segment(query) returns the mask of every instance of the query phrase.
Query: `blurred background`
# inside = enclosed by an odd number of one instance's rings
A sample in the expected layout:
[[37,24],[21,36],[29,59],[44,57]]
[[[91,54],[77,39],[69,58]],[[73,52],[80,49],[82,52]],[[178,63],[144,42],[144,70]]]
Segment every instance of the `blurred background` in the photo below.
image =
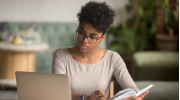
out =
[[[115,51],[119,53],[125,62],[129,72],[138,87],[142,89],[151,84],[155,85],[144,99],[145,100],[179,100],[179,0],[95,0],[100,2],[104,1],[114,9],[116,17],[113,24],[107,33],[106,39],[98,46],[102,48]],[[52,67],[52,60],[54,51],[59,48],[66,48],[76,46],[77,42],[75,32],[78,27],[78,23],[77,14],[82,6],[90,0],[18,0],[0,0],[0,88],[0,100],[18,100],[15,76],[15,71],[23,71],[45,73],[51,73]],[[114,94],[122,89],[114,77],[113,79],[114,85]]]

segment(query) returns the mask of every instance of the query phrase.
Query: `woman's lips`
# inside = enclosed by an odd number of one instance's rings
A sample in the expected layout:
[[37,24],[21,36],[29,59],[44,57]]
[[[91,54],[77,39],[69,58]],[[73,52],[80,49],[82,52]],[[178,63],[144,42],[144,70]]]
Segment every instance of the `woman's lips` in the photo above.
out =
[[87,49],[89,47],[82,45],[79,46],[83,49]]

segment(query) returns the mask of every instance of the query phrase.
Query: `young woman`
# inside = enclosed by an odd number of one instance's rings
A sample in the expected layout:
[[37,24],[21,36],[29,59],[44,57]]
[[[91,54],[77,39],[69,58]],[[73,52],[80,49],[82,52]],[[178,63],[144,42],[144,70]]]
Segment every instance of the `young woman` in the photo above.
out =
[[[98,44],[103,41],[106,36],[106,32],[114,20],[115,13],[105,2],[101,3],[93,1],[91,1],[81,8],[81,11],[77,15],[79,22],[79,26],[76,31],[78,46],[70,48],[61,48],[56,50],[54,54],[53,60],[53,64],[52,73],[59,74],[67,74],[70,79],[70,83],[72,100],[106,100],[106,95],[108,91],[109,85],[114,75],[123,89],[130,88],[134,89],[137,93],[139,90],[129,74],[125,64],[123,60],[119,54],[115,52],[110,50],[106,50],[98,47]],[[144,96],[149,92],[147,91],[139,97],[133,97],[134,100],[142,100]],[[123,99],[128,100],[128,97]]]

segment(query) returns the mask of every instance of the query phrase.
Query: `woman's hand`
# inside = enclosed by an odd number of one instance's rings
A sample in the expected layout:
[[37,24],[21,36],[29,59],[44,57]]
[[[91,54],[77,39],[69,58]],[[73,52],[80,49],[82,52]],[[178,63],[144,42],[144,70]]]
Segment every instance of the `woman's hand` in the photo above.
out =
[[95,92],[91,94],[92,95],[88,97],[87,100],[106,100],[105,97],[105,93],[103,91],[99,90],[97,91],[95,91]]
[[148,90],[144,92],[144,93],[137,97],[136,96],[132,96],[132,98],[131,99],[127,98],[123,98],[123,100],[143,100],[144,96],[146,96],[147,95],[149,91]]

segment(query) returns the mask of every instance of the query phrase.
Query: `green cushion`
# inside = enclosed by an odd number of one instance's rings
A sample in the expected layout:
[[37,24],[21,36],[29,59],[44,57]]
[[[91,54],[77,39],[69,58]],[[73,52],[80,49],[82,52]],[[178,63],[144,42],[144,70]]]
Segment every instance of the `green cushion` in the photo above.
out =
[[151,51],[149,52],[138,52],[133,55],[133,58],[138,68],[139,67],[163,67],[161,66],[166,67],[177,67],[177,66],[179,63],[179,53],[177,52],[159,52]]
[[147,52],[138,52],[133,55],[132,74],[133,79],[136,80],[154,80],[171,81],[178,81],[179,79],[179,53],[177,52],[166,52],[154,51],[151,51]]

